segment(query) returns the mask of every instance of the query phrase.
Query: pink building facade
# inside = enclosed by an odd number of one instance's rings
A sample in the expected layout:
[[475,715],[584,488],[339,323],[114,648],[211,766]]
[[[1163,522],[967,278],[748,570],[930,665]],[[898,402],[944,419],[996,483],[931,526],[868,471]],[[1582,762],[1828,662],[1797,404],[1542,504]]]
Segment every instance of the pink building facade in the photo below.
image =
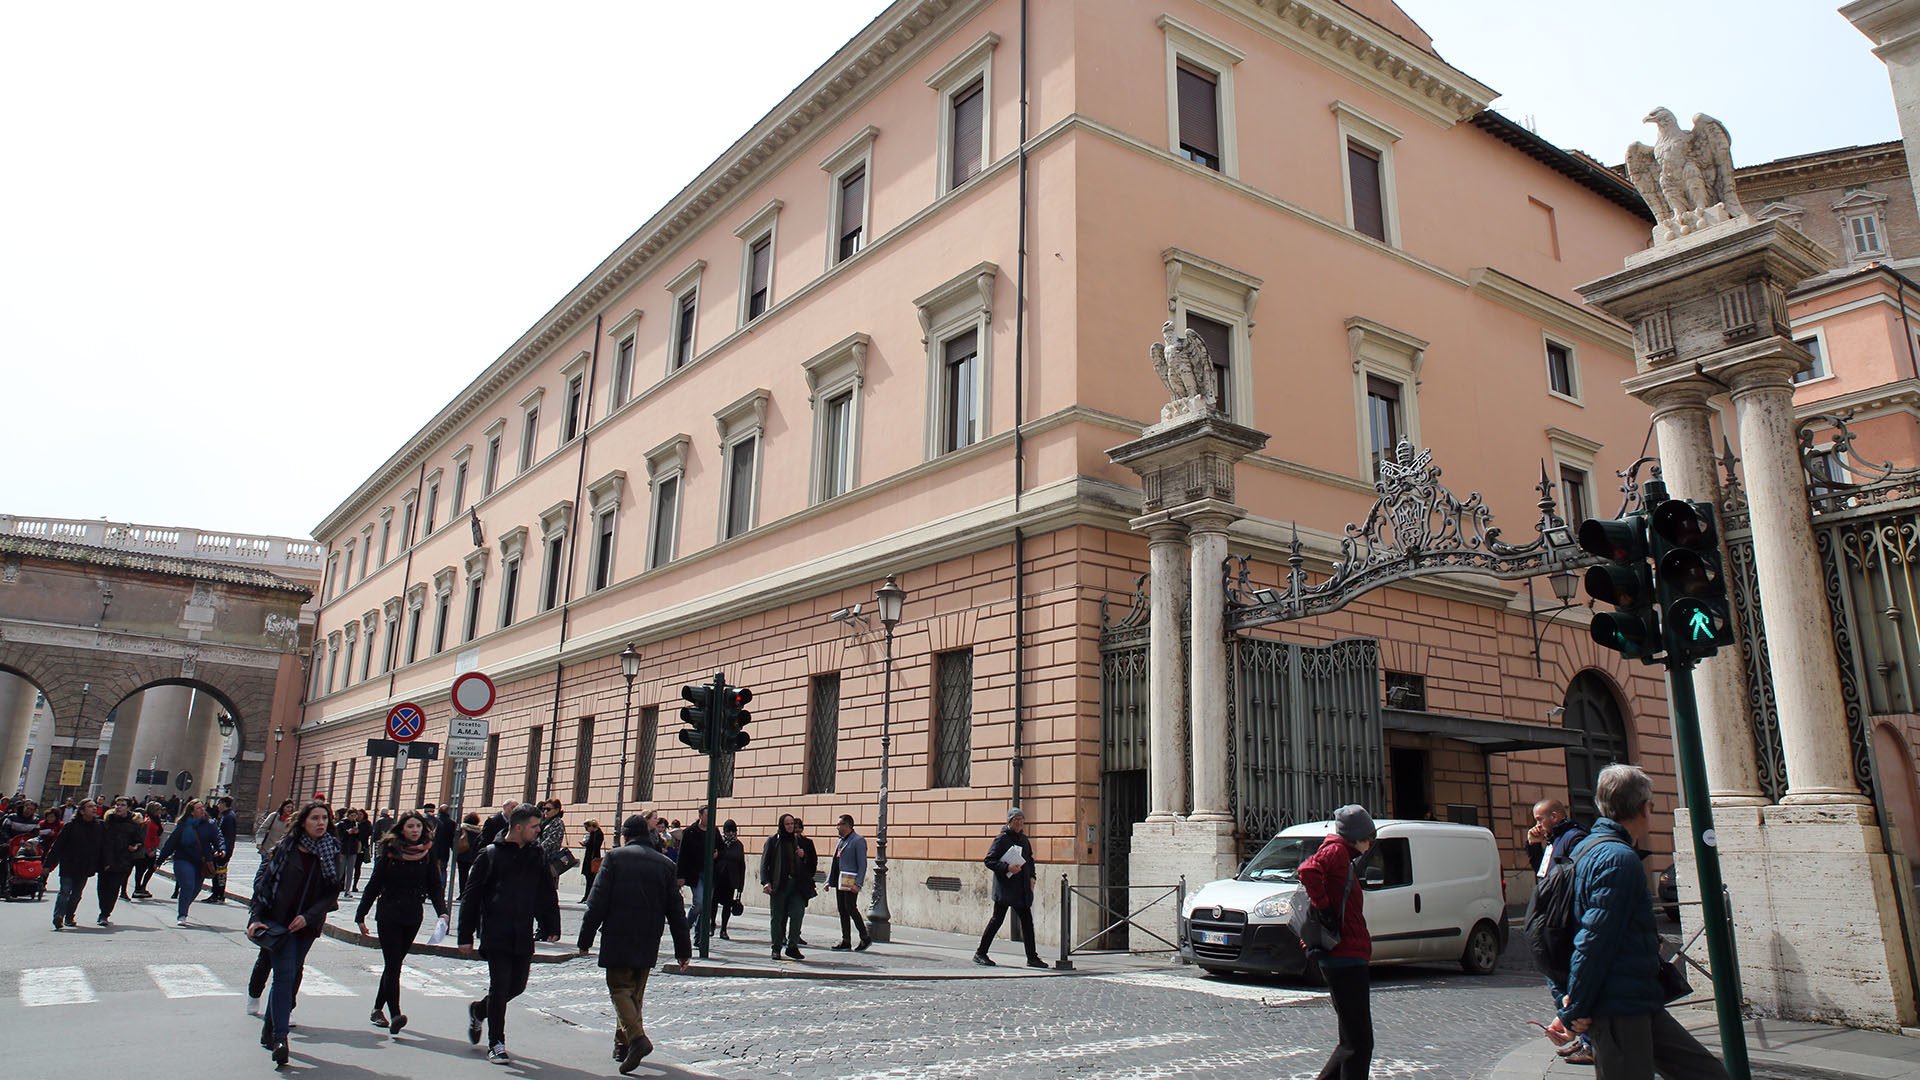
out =
[[[1374,459],[1401,437],[1433,450],[1456,491],[1479,490],[1515,534],[1534,522],[1543,468],[1570,518],[1614,510],[1614,473],[1642,454],[1647,411],[1617,388],[1633,368],[1630,333],[1581,305],[1573,291],[1647,243],[1646,213],[1624,181],[1484,110],[1494,92],[1441,60],[1422,31],[1387,1],[1258,3],[1248,0],[1069,0],[1023,8],[1014,0],[902,0],[886,10],[588,275],[317,526],[329,564],[296,764],[300,787],[351,805],[404,805],[446,797],[446,761],[401,777],[363,751],[396,701],[426,705],[432,739],[444,739],[451,679],[476,668],[499,684],[487,757],[472,764],[466,806],[557,796],[574,822],[652,806],[685,820],[704,796],[705,762],[675,740],[680,687],[720,672],[755,691],[751,745],[734,758],[722,812],[756,845],[785,811],[823,831],[844,811],[871,835],[878,795],[883,661],[873,590],[892,572],[907,593],[894,644],[890,826],[894,919],[928,927],[974,926],[988,901],[977,859],[1013,803],[1027,811],[1044,866],[1041,937],[1050,938],[1059,875],[1091,889],[1111,874],[1125,785],[1103,756],[1102,601],[1123,611],[1148,558],[1136,478],[1105,455],[1156,419],[1166,396],[1144,355],[1164,319],[1199,332],[1220,364],[1229,415],[1273,436],[1242,468],[1234,548],[1273,580],[1296,522],[1314,566],[1372,502]],[[1339,614],[1281,628],[1290,641],[1376,637],[1390,682],[1420,690],[1394,710],[1582,731],[1585,749],[1492,751],[1417,723],[1387,733],[1386,815],[1457,817],[1493,827],[1521,883],[1520,837],[1533,800],[1576,793],[1606,759],[1635,760],[1675,791],[1660,680],[1589,644],[1579,609],[1545,620],[1554,598],[1464,576],[1377,591]],[[631,641],[643,658],[629,710],[616,655]]]

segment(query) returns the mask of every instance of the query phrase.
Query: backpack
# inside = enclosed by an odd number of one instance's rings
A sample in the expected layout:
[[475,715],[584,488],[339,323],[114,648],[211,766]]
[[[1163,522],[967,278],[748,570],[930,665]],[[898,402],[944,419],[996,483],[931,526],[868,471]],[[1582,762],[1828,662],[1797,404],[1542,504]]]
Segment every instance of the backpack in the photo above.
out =
[[1289,927],[1307,952],[1330,952],[1341,943],[1344,919],[1359,864],[1367,860],[1368,855],[1363,855],[1351,861],[1339,904],[1336,908],[1322,909],[1313,906],[1303,885],[1296,894],[1289,915]]
[[1579,928],[1578,914],[1575,908],[1575,860],[1562,856],[1554,859],[1547,875],[1539,880],[1526,909],[1523,927],[1536,967],[1543,972],[1562,976],[1570,970],[1575,937]]

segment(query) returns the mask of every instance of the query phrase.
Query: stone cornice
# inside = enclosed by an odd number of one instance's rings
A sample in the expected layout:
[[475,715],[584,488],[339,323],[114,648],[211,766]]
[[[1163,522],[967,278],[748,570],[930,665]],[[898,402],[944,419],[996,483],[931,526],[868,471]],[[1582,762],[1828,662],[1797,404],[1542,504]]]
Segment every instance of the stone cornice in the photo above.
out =
[[1535,319],[1563,333],[1575,334],[1597,342],[1624,356],[1633,355],[1632,331],[1624,325],[1560,298],[1494,268],[1474,268],[1469,274],[1472,290],[1488,299]]
[[277,669],[282,656],[300,653],[299,649],[276,650],[263,647],[161,638],[113,630],[65,626],[21,620],[0,619],[0,640],[50,647],[69,648],[126,655],[153,656],[191,660],[198,664],[215,664],[266,670]]
[[777,165],[862,99],[869,83],[883,82],[983,5],[986,0],[898,0],[792,92],[622,244],[409,440],[315,528],[316,539],[332,536],[362,513],[369,504],[541,357],[550,346],[574,333],[603,302],[652,268],[656,257],[675,248],[680,240],[706,223],[707,215],[770,167]]
[[1904,379],[1831,397],[1796,404],[1794,412],[1800,418],[1825,413],[1854,413],[1856,423],[1861,418],[1860,413],[1869,412],[1880,414],[1903,411],[1920,413],[1920,379]]

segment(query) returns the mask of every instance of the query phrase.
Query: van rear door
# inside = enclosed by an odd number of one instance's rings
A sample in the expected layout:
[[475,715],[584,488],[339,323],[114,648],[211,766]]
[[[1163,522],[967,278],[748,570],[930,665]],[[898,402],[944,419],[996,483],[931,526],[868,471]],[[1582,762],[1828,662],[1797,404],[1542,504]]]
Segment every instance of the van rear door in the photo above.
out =
[[1377,838],[1372,854],[1362,871],[1377,879],[1365,885],[1364,911],[1373,944],[1374,961],[1403,960],[1417,956],[1420,943],[1414,908],[1414,865],[1409,840],[1402,835]]

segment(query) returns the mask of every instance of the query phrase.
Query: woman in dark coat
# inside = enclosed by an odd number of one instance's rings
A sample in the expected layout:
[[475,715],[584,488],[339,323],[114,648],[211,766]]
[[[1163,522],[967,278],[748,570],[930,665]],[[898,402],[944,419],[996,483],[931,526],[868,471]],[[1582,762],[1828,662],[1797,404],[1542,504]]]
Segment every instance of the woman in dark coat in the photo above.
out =
[[[423,815],[414,810],[401,814],[391,832],[381,841],[371,877],[354,916],[361,935],[368,935],[365,919],[370,910],[377,910],[378,938],[386,964],[370,1018],[372,1023],[396,1035],[409,1020],[400,1010],[401,971],[422,922],[422,903],[431,902],[440,920],[443,937],[448,913],[441,889],[439,867],[429,856],[432,844]],[[383,1007],[391,1007],[391,1017],[383,1013]]]
[[254,880],[247,936],[269,954],[272,962],[272,982],[268,1018],[263,1025],[262,1044],[269,1049],[277,1066],[288,1061],[287,1033],[305,958],[322,931],[325,915],[336,908],[340,887],[338,842],[329,832],[330,814],[324,803],[308,803],[297,816],[298,825],[263,862]]
[[1335,812],[1335,831],[1327,836],[1320,848],[1300,864],[1298,877],[1313,907],[1322,911],[1340,911],[1341,940],[1327,954],[1313,954],[1325,978],[1338,1023],[1339,1042],[1319,1075],[1319,1080],[1364,1080],[1368,1076],[1374,1039],[1370,1013],[1368,964],[1371,956],[1371,942],[1363,911],[1362,868],[1377,833],[1368,811],[1357,805],[1348,805]]
[[993,842],[983,862],[994,872],[994,910],[973,959],[978,966],[996,966],[987,954],[1010,909],[1022,933],[1027,952],[1027,966],[1044,969],[1048,964],[1037,954],[1031,910],[1036,872],[1032,843],[1025,833],[1026,822],[1023,812],[1016,808],[1009,812],[1006,825]]
[[604,833],[597,820],[589,819],[584,824],[583,854],[581,864],[584,880],[582,903],[586,902],[591,892],[595,877],[600,867],[605,839]]
[[483,848],[483,826],[478,812],[469,812],[463,818],[459,836],[455,838],[453,845],[453,855],[458,881],[457,892],[463,895],[468,877],[474,863]]
[[728,933],[730,918],[737,906],[746,881],[746,868],[744,846],[740,840],[736,823],[730,819],[724,823],[716,857],[715,871],[716,887],[713,898],[718,910],[718,936],[723,940],[731,940]]

